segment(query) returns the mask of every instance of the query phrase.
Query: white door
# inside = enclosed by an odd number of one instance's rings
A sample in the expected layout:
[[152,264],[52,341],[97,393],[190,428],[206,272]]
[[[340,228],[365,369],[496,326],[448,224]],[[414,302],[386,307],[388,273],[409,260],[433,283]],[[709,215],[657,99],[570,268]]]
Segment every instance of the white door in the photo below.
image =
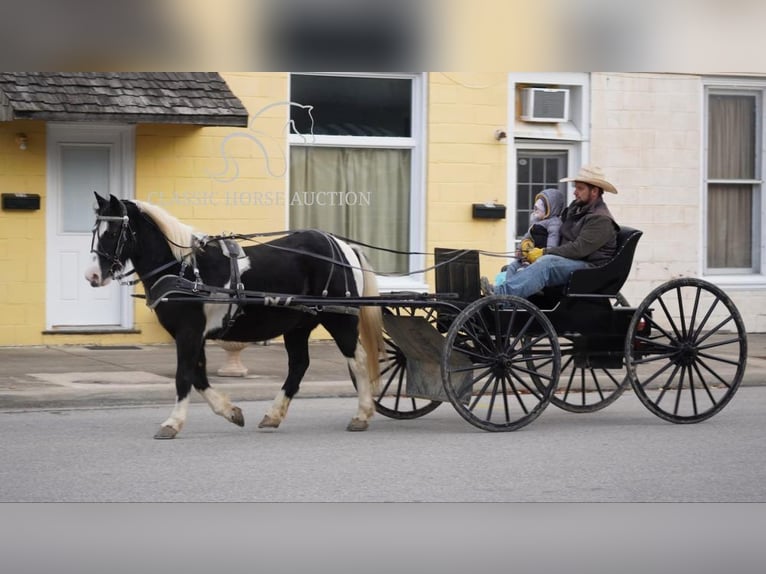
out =
[[111,194],[121,198],[133,198],[133,129],[127,126],[109,126],[49,124],[47,152],[47,274],[47,311],[46,318],[47,328],[54,331],[81,330],[124,330],[132,327],[132,306],[129,295],[114,281],[106,287],[92,288],[84,279],[84,271],[93,259],[90,253],[92,228],[96,219],[93,209],[95,203],[94,190],[106,198]]

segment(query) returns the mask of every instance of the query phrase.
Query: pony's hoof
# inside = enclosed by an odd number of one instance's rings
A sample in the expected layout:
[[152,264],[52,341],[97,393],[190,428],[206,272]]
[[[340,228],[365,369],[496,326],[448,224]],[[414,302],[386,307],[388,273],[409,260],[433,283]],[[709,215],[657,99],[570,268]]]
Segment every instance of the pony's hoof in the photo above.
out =
[[368,430],[369,424],[366,420],[362,420],[358,418],[353,417],[347,426],[346,430],[354,432]]
[[241,408],[234,406],[236,407],[232,407],[232,411],[229,420],[238,426],[243,427],[245,423],[243,414]]
[[154,439],[173,439],[177,435],[178,431],[170,426],[162,426],[157,432],[154,436]]
[[265,415],[259,424],[257,428],[278,428],[281,421],[272,418],[268,415]]

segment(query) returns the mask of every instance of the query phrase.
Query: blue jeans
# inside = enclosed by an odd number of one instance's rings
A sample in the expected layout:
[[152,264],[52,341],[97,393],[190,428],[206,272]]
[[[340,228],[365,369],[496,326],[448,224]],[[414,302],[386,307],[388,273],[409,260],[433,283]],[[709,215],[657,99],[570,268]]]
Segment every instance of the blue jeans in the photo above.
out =
[[506,271],[498,273],[495,278],[495,287],[500,285],[507,281],[517,272],[523,267],[527,266],[526,262],[523,262],[519,259],[513,259],[510,260],[506,267]]
[[544,255],[532,264],[526,267],[523,272],[515,273],[501,285],[495,287],[494,292],[501,295],[514,295],[527,298],[548,286],[563,285],[567,283],[570,275],[573,271],[590,267],[588,263],[555,255]]

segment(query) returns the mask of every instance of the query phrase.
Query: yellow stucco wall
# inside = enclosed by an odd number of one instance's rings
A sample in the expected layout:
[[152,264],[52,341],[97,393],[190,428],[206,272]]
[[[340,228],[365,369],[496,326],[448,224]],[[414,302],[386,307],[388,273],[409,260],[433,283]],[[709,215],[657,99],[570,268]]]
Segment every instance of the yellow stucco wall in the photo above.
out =
[[[41,209],[36,211],[10,211],[0,210],[0,345],[32,345],[41,343],[41,332],[44,328],[45,298],[45,196],[46,192],[45,145],[45,126],[44,122],[14,121],[0,124],[0,190],[4,193],[22,193],[39,194],[41,198]],[[15,138],[18,133],[27,134],[28,146],[26,150],[20,150]]]
[[[135,198],[160,205],[184,221],[207,233],[273,231],[287,228],[287,165],[288,75],[283,73],[235,73],[221,74],[249,111],[251,122],[247,128],[203,127],[169,125],[137,125],[135,135]],[[470,204],[494,200],[503,202],[506,195],[506,143],[494,140],[494,131],[507,125],[507,76],[503,73],[431,73],[427,75],[426,186],[426,251],[438,246],[504,251],[505,247],[505,220],[472,220]],[[12,122],[0,125],[0,189],[41,194],[41,210],[33,212],[0,212],[0,345],[77,344],[127,344],[163,342],[170,339],[140,299],[135,303],[135,326],[139,333],[60,335],[45,334],[45,201],[46,187],[45,126],[44,122]],[[29,136],[29,150],[20,151],[13,136],[21,130]],[[502,262],[494,259],[481,262],[487,274],[493,274]]]
[[[472,218],[472,204],[493,201],[504,204],[507,193],[507,145],[505,141],[497,141],[494,136],[495,129],[507,129],[508,90],[507,73],[457,73],[429,73],[429,88],[427,148],[427,252],[432,252],[435,247],[465,248],[501,252],[506,250],[506,220],[476,220]],[[506,261],[483,257],[481,261],[481,272],[492,277]],[[433,278],[428,281],[433,289]]]

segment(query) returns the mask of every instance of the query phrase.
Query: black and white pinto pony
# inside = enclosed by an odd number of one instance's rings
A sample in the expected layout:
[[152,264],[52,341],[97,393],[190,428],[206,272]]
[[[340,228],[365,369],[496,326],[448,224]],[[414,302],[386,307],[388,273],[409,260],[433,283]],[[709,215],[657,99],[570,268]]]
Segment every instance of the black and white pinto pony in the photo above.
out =
[[[381,309],[373,306],[360,307],[359,312],[344,313],[318,308],[312,312],[253,304],[242,305],[231,323],[230,305],[200,301],[160,302],[155,308],[158,320],[174,339],[177,351],[176,404],[154,437],[160,439],[174,438],[186,422],[191,387],[202,395],[213,411],[236,425],[244,426],[243,412],[224,395],[211,387],[206,374],[205,339],[217,339],[256,342],[282,336],[288,356],[288,371],[286,380],[260,424],[260,428],[277,428],[281,423],[309,365],[309,334],[321,324],[334,339],[354,375],[358,394],[358,410],[346,428],[355,431],[366,430],[374,411],[372,387],[379,377],[379,354],[383,349]],[[94,287],[104,286],[115,276],[120,277],[129,259],[148,294],[156,281],[164,275],[184,273],[185,278],[194,280],[193,268],[198,269],[199,279],[206,285],[233,289],[236,271],[221,241],[199,242],[201,235],[158,206],[135,200],[106,199],[96,194],[98,204],[93,242],[94,263],[86,272],[86,280]],[[332,235],[316,230],[295,232],[270,242],[244,247],[244,256],[236,259],[242,288],[249,291],[317,297],[373,296],[378,294],[375,276],[363,255]]]

